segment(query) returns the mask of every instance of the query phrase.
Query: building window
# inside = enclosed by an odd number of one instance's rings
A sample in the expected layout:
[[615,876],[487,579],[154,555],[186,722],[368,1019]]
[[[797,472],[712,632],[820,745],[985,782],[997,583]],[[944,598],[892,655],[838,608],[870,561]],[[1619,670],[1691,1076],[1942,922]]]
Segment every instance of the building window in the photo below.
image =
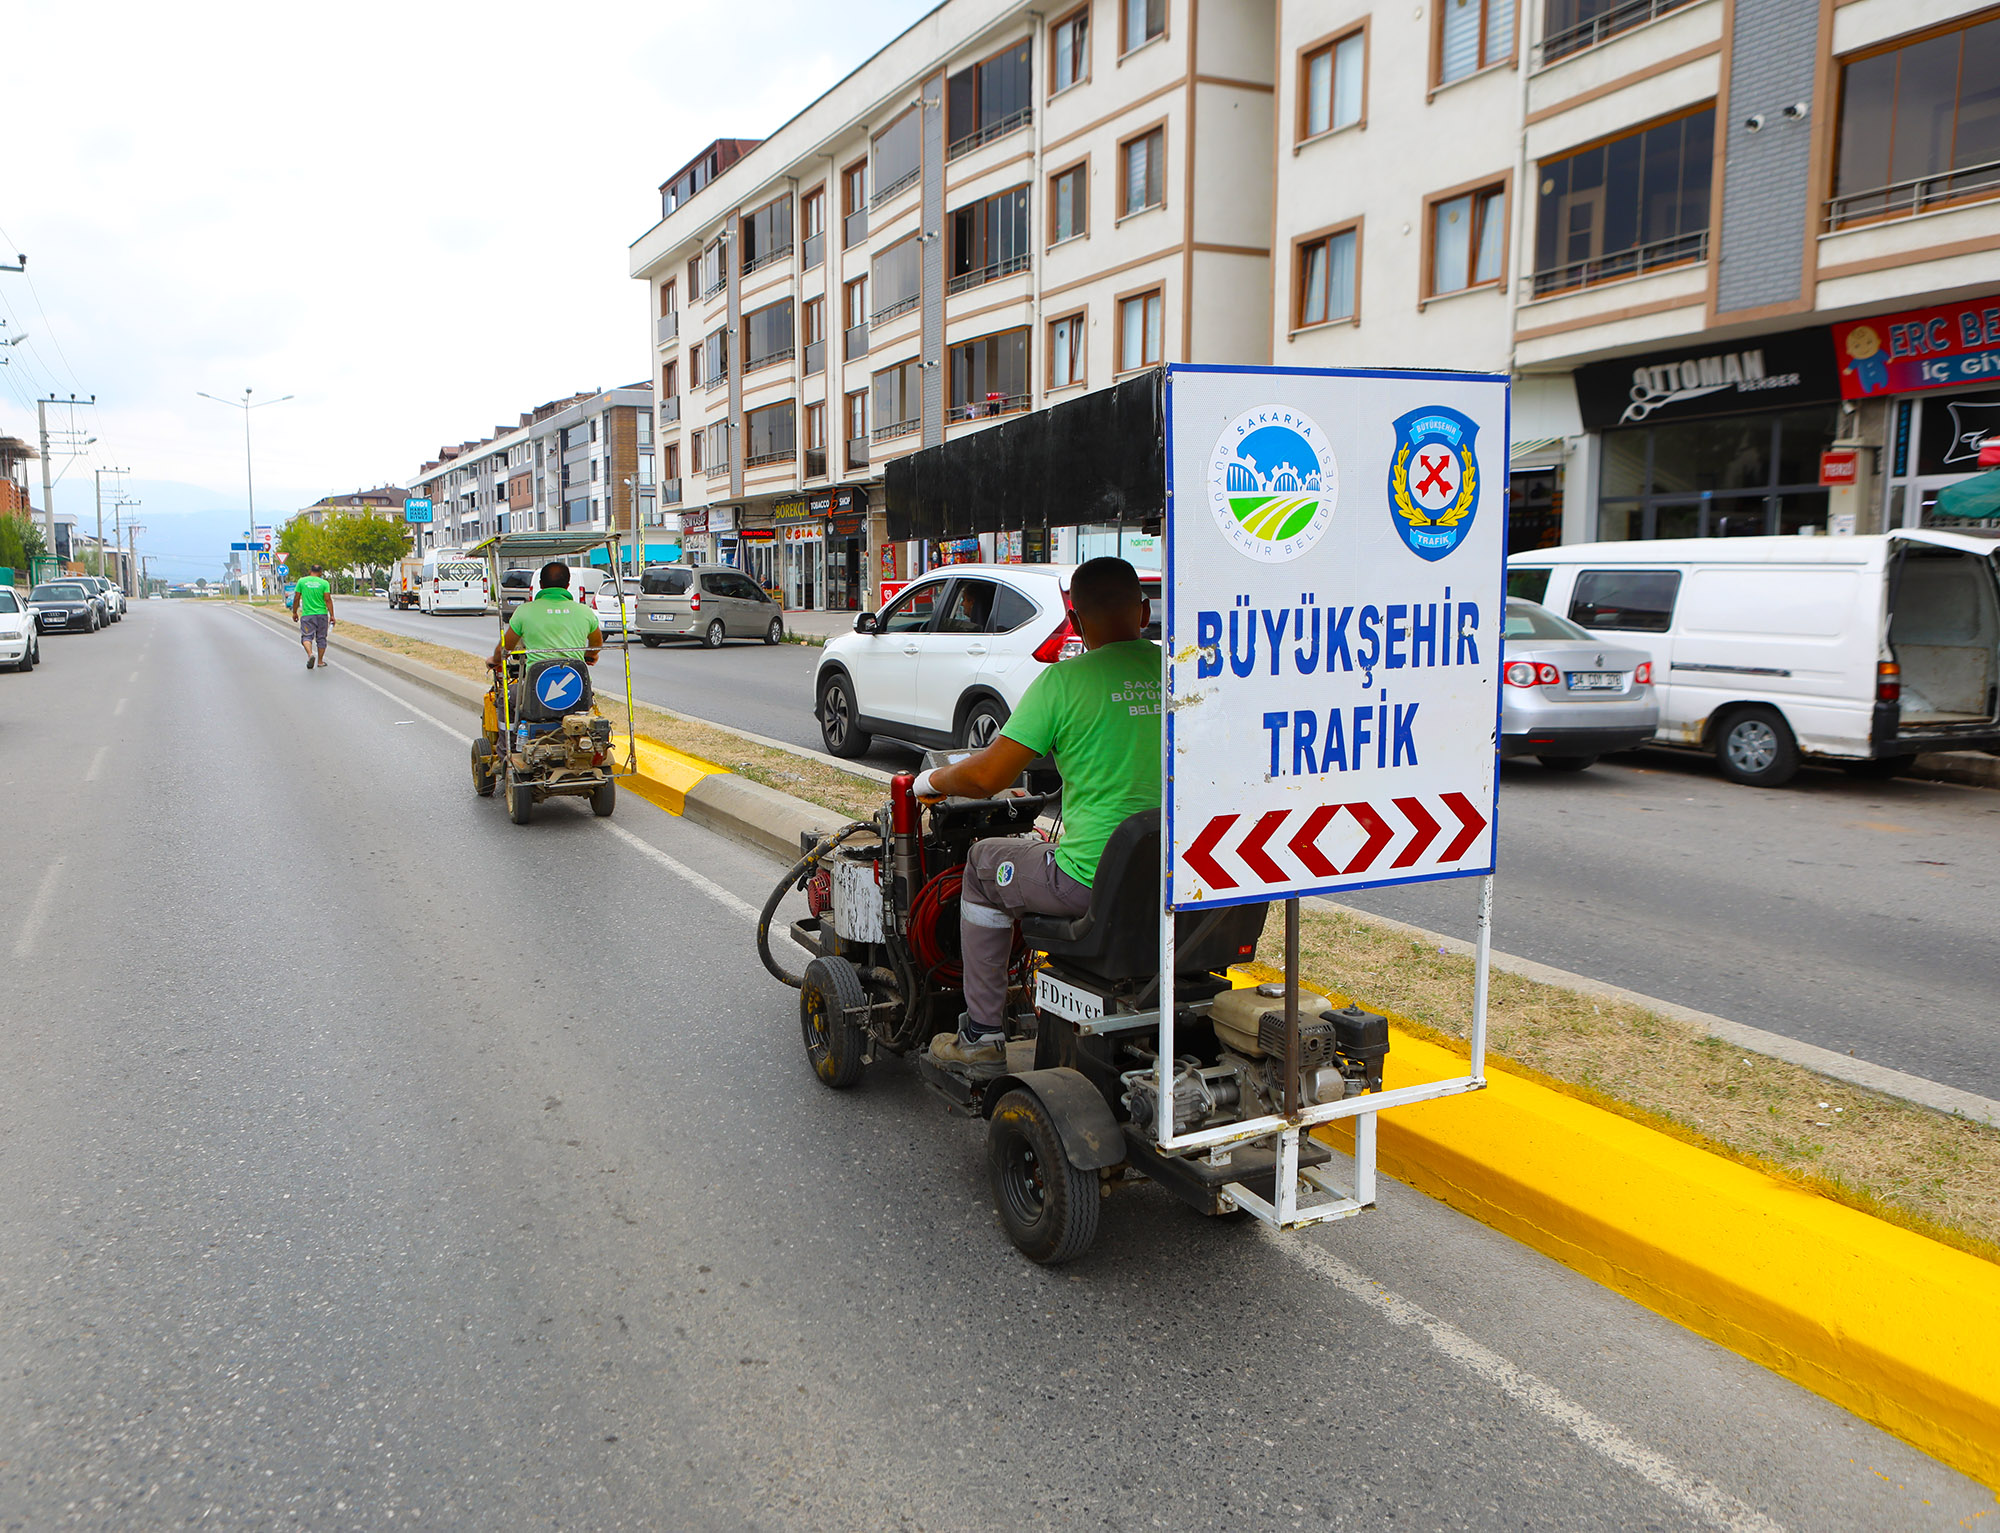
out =
[[1048,326],[1049,379],[1048,386],[1052,391],[1086,381],[1085,350],[1086,314],[1079,313],[1051,321]]
[[949,78],[947,82],[947,161],[1026,125],[1032,119],[1031,43],[1025,38],[1000,53]]
[[677,283],[671,280],[660,284],[660,311],[662,316],[674,314],[677,309]]
[[701,473],[705,471],[705,444],[706,432],[699,430],[694,430],[688,436],[690,473]]
[[696,343],[689,348],[688,355],[690,387],[701,388],[705,381],[705,362],[703,353],[704,349],[701,343]]
[[794,352],[793,301],[786,299],[745,314],[742,319],[744,372],[792,359]]
[[1747,411],[1723,418],[1616,428],[1603,432],[1597,538],[1607,541],[1708,536],[1795,534],[1803,526],[1825,526],[1829,494],[1818,482],[1819,454],[1831,446],[1838,428],[1839,406],[1828,404],[1787,410]]
[[864,467],[869,463],[868,391],[864,389],[846,394],[844,412],[847,465],[849,469]]
[[1052,24],[1050,34],[1051,96],[1089,79],[1089,9],[1086,5]]
[[921,171],[921,109],[913,107],[872,139],[872,151],[874,192],[870,205],[878,206],[914,182]]
[[651,413],[643,411],[634,415],[638,446],[644,448],[650,447],[653,442],[653,421]]
[[1828,209],[1829,228],[1881,217],[1912,214],[1952,202],[2000,195],[2000,106],[1996,106],[1996,82],[2000,80],[2000,19],[1914,41],[1841,66],[1841,101],[1834,194]]
[[1023,185],[978,201],[952,213],[946,293],[956,293],[1026,269],[1029,263],[1028,187]]
[[873,416],[877,423],[871,434],[871,440],[885,440],[921,430],[922,402],[922,375],[918,361],[912,360],[873,374]]
[[982,419],[1029,408],[1028,357],[1029,331],[1024,326],[949,348],[949,421]]
[[1120,0],[1121,31],[1120,53],[1127,53],[1164,34],[1166,27],[1166,0]]
[[794,401],[786,401],[750,411],[745,416],[747,441],[744,465],[746,469],[794,459],[796,455]]
[[1504,184],[1476,189],[1431,201],[1430,206],[1429,280],[1426,288],[1427,296],[1438,296],[1500,281],[1503,272],[1506,229],[1506,197]]
[[1512,58],[1514,47],[1514,0],[1441,0],[1438,40],[1437,82],[1446,84]]
[[1706,258],[1714,148],[1714,109],[1710,107],[1558,159],[1542,161],[1537,169],[1535,296]]
[[1294,326],[1298,328],[1357,318],[1359,224],[1310,238],[1298,244],[1296,296]]
[[706,246],[696,260],[698,287],[701,297],[705,299],[722,290],[727,282],[726,264],[723,258],[724,240],[719,236]]
[[1088,233],[1087,196],[1089,169],[1087,160],[1053,175],[1049,181],[1049,208],[1048,221],[1051,245]]
[[1159,364],[1163,357],[1163,292],[1156,290],[1119,299],[1119,351],[1118,368],[1121,372]]
[[1364,116],[1366,32],[1363,28],[1305,54],[1302,61],[1300,138],[1309,138],[1359,123]]
[[729,372],[729,355],[728,334],[726,329],[718,329],[707,337],[703,343],[702,348],[705,372],[702,385],[706,389],[714,389],[726,382]]
[[788,193],[743,218],[740,224],[742,272],[749,273],[790,256],[792,243],[792,202]]
[[921,246],[917,235],[912,235],[877,255],[872,263],[870,276],[875,307],[869,315],[869,324],[876,325],[915,308],[921,300]]
[[824,231],[826,212],[826,195],[822,187],[803,194],[800,203],[800,226],[802,270],[812,270],[823,263],[825,249]]
[[801,304],[801,344],[803,348],[803,371],[808,376],[823,373],[825,366],[825,319],[824,298],[813,298]]
[[822,403],[808,404],[804,409],[805,451],[804,473],[806,478],[822,477],[827,474],[826,437],[826,406]]
[[[678,361],[670,361],[662,367],[661,384],[662,403],[678,396]],[[699,348],[695,347],[694,354],[698,355]]]
[[1164,205],[1164,127],[1157,127],[1120,145],[1120,217]]
[[669,444],[664,447],[662,470],[664,479],[669,482],[678,479],[680,475],[680,450],[678,444]]
[[843,249],[851,247],[867,234],[867,163],[865,159],[848,167],[842,174],[843,232]]

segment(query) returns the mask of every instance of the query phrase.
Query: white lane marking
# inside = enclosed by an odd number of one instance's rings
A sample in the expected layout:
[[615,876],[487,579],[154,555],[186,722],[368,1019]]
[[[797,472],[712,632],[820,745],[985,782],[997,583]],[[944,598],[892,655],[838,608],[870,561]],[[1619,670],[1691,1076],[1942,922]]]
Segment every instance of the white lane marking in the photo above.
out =
[[108,745],[100,745],[94,754],[83,780],[87,782],[98,780],[108,749]]
[[339,670],[350,678],[396,702],[403,708],[449,735],[462,744],[470,745],[472,737],[459,731],[443,721],[409,703],[405,698],[361,675],[349,667],[328,661],[328,667]]
[[1393,1325],[1421,1330],[1437,1351],[1565,1431],[1608,1460],[1632,1472],[1718,1529],[1733,1533],[1784,1533],[1782,1525],[1708,1482],[1691,1476],[1664,1456],[1633,1441],[1621,1431],[1457,1328],[1298,1235],[1281,1235],[1265,1227],[1260,1231],[1286,1256],[1379,1313]]
[[603,828],[633,848],[692,885],[729,910],[755,923],[759,915],[758,909],[681,861],[621,826],[603,821]]
[[126,705],[127,698],[122,697],[116,701],[113,712],[114,717],[122,714]]
[[139,678],[139,672],[135,669],[128,678],[128,684],[135,683]]
[[58,856],[49,866],[38,887],[13,948],[13,957],[18,960],[30,957],[40,930],[46,918],[56,883],[66,861],[65,856]]

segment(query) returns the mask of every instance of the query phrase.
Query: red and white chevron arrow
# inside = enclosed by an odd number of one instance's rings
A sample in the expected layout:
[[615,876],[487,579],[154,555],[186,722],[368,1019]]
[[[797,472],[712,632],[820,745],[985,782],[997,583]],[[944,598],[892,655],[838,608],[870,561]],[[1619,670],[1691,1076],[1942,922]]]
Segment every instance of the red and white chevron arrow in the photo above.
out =
[[[1277,888],[1372,873],[1380,876],[1418,868],[1444,870],[1466,859],[1489,825],[1488,817],[1462,792],[1272,810],[1243,826],[1239,814],[1220,814],[1211,818],[1179,858],[1212,891],[1252,891],[1259,886]],[[1456,820],[1456,831],[1440,845],[1445,822]]]

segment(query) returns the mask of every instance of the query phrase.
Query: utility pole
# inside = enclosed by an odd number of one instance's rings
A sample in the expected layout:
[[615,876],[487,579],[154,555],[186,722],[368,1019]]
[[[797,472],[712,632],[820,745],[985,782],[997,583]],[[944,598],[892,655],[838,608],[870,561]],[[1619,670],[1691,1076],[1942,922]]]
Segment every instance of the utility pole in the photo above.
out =
[[[125,497],[121,495],[113,501],[114,525],[113,549],[123,545],[124,539],[119,527],[121,510],[142,504],[141,499]],[[126,585],[129,573],[121,560],[120,579],[121,588]]]
[[143,526],[127,522],[125,526],[128,553],[127,560],[127,568],[133,567],[136,562],[136,535],[145,530]]
[[[249,509],[249,524],[245,541],[257,541],[257,532],[254,511],[254,478],[251,437],[250,411],[288,401],[296,396],[287,395],[276,399],[251,403],[252,390],[246,386],[242,401],[225,399],[197,390],[200,397],[242,410],[244,418],[246,464],[246,493]],[[256,550],[248,550],[249,575],[246,580],[246,595],[254,601],[262,578]]]
[[[100,567],[95,573],[101,576],[106,574],[102,567],[104,554],[103,521],[102,475],[107,472],[121,475],[130,471],[126,468],[105,468],[101,467],[93,470],[95,485],[96,507],[96,538]],[[114,526],[116,512],[114,507]],[[124,584],[122,577],[119,584]]]
[[[66,399],[38,398],[36,402],[42,461],[42,474],[44,489],[44,527],[47,556],[54,557],[56,549],[55,525],[53,516],[50,450],[50,434],[46,417],[46,406],[67,404],[72,407],[72,421],[75,406],[81,404],[95,405],[95,395],[81,401],[73,393]],[[58,430],[57,436],[71,438],[64,450],[73,457],[81,448],[96,442],[94,437],[85,437],[80,443],[74,439],[79,435],[73,425],[67,430]]]

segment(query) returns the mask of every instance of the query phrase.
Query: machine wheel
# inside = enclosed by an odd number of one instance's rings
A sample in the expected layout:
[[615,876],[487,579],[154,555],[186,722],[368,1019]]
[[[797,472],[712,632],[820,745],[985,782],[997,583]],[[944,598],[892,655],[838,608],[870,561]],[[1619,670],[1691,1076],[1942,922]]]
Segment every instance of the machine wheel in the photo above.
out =
[[492,766],[492,750],[490,742],[482,737],[473,741],[471,748],[471,771],[476,794],[481,797],[491,797],[495,787],[495,778]]
[[593,814],[600,818],[610,818],[614,812],[616,797],[615,779],[607,778],[591,790],[589,801]]
[[510,819],[517,825],[526,825],[531,821],[534,803],[533,784],[516,781],[510,770],[505,777],[505,797]]
[[838,956],[812,958],[805,971],[800,996],[800,1015],[803,1040],[816,1073],[823,1083],[836,1090],[851,1087],[861,1076],[864,1041],[863,1030],[852,1014],[852,1009],[868,1005],[868,997],[852,964]]
[[1887,780],[1908,772],[1914,764],[1914,755],[1871,759],[1866,761],[1849,761],[1841,763],[1843,769],[1848,775],[1865,780]]
[[1796,742],[1784,719],[1776,710],[1761,705],[1740,709],[1725,720],[1715,736],[1715,752],[1723,777],[1739,784],[1762,787],[1780,787],[1795,775],[1800,761]]
[[782,642],[784,630],[782,618],[774,617],[766,631],[763,641],[768,645],[776,645]]
[[989,697],[978,700],[965,716],[961,733],[962,742],[966,749],[978,750],[990,745],[999,735],[1009,716],[1009,711],[1003,703]]
[[835,671],[821,685],[818,715],[826,748],[835,758],[852,759],[865,755],[872,744],[872,736],[857,727],[855,721],[857,710],[850,678],[843,672]]
[[703,646],[712,649],[719,649],[723,645],[726,634],[725,625],[719,617],[710,622],[703,634]]
[[1071,1163],[1054,1122],[1038,1098],[1026,1090],[1011,1090],[999,1100],[989,1123],[987,1141],[988,1172],[997,1211],[1012,1243],[1030,1260],[1052,1266],[1080,1256],[1094,1240],[1098,1224],[1100,1195],[1097,1172],[1080,1170]]
[[1595,756],[1554,756],[1544,755],[1537,758],[1545,768],[1554,771],[1574,772],[1589,769],[1599,758]]

